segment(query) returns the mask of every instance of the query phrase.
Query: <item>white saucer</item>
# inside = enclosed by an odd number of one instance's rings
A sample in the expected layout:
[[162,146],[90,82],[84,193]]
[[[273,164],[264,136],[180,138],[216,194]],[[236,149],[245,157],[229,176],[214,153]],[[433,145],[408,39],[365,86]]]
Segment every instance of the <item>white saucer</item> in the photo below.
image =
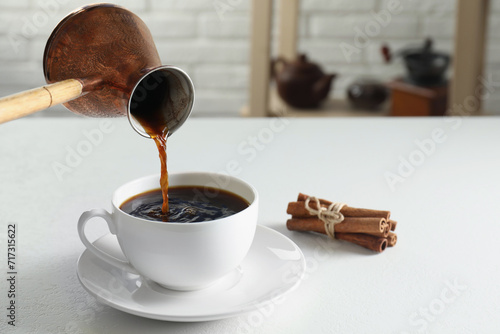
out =
[[[302,279],[306,268],[304,256],[298,246],[289,239],[275,230],[258,225],[256,231],[254,240],[249,252],[240,267],[205,289],[185,292],[166,289],[147,279],[113,267],[99,259],[86,249],[80,257],[77,266],[78,277],[84,288],[101,302],[122,311],[143,317],[161,320],[185,322],[205,321],[227,318],[258,309],[297,287]],[[114,235],[108,234],[95,241],[94,245],[121,259],[125,259]]]

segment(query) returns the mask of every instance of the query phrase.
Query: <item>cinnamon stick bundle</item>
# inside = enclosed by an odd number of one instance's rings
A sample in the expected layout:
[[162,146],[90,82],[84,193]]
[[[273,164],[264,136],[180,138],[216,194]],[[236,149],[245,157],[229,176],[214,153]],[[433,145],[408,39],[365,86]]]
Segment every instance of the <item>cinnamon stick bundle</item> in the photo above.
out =
[[[390,219],[390,211],[355,208],[344,205],[340,211],[345,218],[341,221],[333,226],[335,238],[357,244],[371,250],[378,252],[382,252],[388,247],[393,247],[397,241],[397,235],[390,231],[394,231],[397,225],[396,221]],[[310,196],[300,193],[299,194],[296,202],[289,202],[287,209],[287,213],[292,215],[292,218],[287,220],[287,229],[294,231],[307,231],[327,234],[325,227],[325,222],[306,208],[305,201]],[[333,203],[324,199],[319,199],[320,206],[327,209]],[[316,201],[309,201],[309,207],[315,210],[319,210]]]
[[[354,208],[346,205],[339,211],[346,217],[377,217],[384,218],[389,221],[390,215],[390,211],[379,210],[375,210],[360,208]],[[296,202],[304,202],[310,196],[300,193],[299,194]],[[332,204],[332,202],[324,199],[319,199],[321,206],[327,207]],[[317,209],[314,201],[310,201],[309,205],[312,208]],[[297,208],[297,206],[292,205],[292,207]],[[286,211],[290,214],[294,215],[293,214]]]
[[[347,217],[340,223],[334,225],[334,232],[349,233],[363,233],[376,236],[387,237],[390,227],[384,218],[368,217]],[[300,231],[311,231],[326,234],[325,224],[322,220],[312,217],[310,218],[292,218],[287,221],[287,227],[289,230]]]

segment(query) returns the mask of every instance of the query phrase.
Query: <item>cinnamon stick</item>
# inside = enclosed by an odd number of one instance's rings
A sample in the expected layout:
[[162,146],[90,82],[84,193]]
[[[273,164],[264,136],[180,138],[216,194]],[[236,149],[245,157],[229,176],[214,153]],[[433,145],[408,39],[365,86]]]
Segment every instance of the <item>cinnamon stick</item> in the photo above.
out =
[[377,235],[381,235],[385,237],[389,231],[385,232],[387,224],[385,218],[363,217],[345,217],[343,221],[339,223],[334,226],[335,232],[348,233],[363,233]]
[[[297,201],[304,201],[311,196],[307,195],[306,195],[302,193],[299,193],[297,199]],[[328,206],[333,202],[323,199],[318,199],[320,203],[321,204],[327,206]]]
[[292,218],[288,219],[286,224],[288,229],[292,231],[302,231],[306,232],[308,231],[326,234],[325,226],[324,222],[317,218]]
[[391,231],[395,231],[397,225],[397,221],[393,220],[389,220],[389,222],[391,225]]
[[[365,209],[361,208],[356,208],[350,207],[345,205],[340,211],[345,217],[375,217],[384,218],[388,221],[390,216],[390,211],[378,210]],[[287,213],[297,216],[306,217],[311,215],[309,213],[305,207],[304,201],[310,196],[300,193],[299,193],[297,202],[290,202],[287,211]],[[319,199],[321,206],[327,207],[333,203],[324,199]],[[316,202],[309,201],[310,208],[317,209]],[[294,211],[289,213],[289,210]]]
[[384,225],[384,237],[388,237],[387,236],[391,230],[392,225],[391,225],[390,221],[385,224],[387,225]]
[[387,237],[387,241],[388,241],[387,245],[388,247],[392,247],[396,245],[397,241],[397,235],[395,233],[391,232],[390,232]]
[[[340,211],[345,217],[374,217],[387,219],[390,215],[390,211],[384,211],[365,209],[361,209],[344,206]],[[301,201],[295,202],[289,202],[287,209],[287,213],[295,217],[307,218],[313,216],[305,207],[305,202]],[[318,208],[315,202],[309,202],[309,206],[313,209],[317,210]],[[323,207],[327,207],[328,206],[319,204]]]
[[363,234],[345,233],[335,233],[336,239],[343,240],[354,243],[361,246],[376,252],[381,252],[385,250],[387,246],[388,242],[386,238]]
[[[388,236],[389,228],[384,218],[353,217],[347,217],[340,223],[334,225],[334,232],[349,233],[361,233],[384,237]],[[292,219],[287,220],[287,227],[289,230],[302,231],[311,231],[326,234],[325,228],[325,224],[322,220],[313,217],[309,218],[292,217]]]

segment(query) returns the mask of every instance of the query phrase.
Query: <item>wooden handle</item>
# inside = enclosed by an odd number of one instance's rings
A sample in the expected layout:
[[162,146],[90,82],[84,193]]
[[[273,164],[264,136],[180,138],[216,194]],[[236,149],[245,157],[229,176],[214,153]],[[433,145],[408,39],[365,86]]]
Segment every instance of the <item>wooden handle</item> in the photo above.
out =
[[63,81],[15,94],[5,97],[0,99],[0,124],[16,119],[20,118],[25,116],[61,103],[63,103],[78,97],[82,94],[83,85],[79,80],[73,79],[69,79]]

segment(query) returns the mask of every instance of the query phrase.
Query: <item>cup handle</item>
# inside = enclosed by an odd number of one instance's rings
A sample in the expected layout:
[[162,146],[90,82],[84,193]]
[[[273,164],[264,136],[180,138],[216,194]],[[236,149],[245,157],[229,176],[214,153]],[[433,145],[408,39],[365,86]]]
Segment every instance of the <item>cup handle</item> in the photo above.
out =
[[79,236],[86,248],[99,258],[104,261],[120,269],[130,272],[130,273],[140,275],[129,263],[130,262],[120,260],[97,248],[88,240],[85,234],[85,226],[89,219],[96,217],[102,218],[107,222],[109,230],[112,234],[116,234],[116,227],[112,217],[110,213],[103,209],[95,209],[88,211],[84,212],[80,217],[78,223],[78,230]]

